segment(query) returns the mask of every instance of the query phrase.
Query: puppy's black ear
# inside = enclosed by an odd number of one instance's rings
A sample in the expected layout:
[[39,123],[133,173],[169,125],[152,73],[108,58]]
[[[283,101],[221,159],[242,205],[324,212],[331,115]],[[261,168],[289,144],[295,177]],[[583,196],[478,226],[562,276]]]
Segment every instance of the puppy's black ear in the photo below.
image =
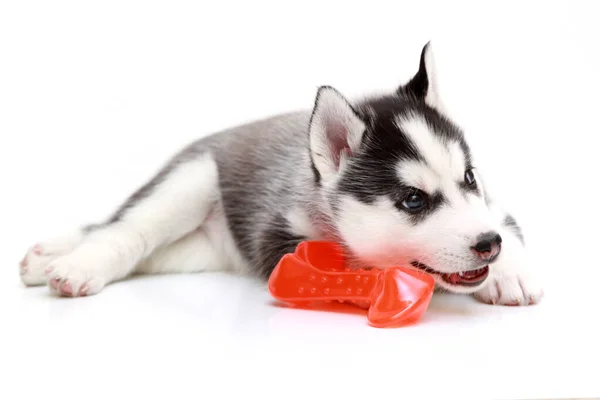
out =
[[403,91],[419,99],[424,100],[426,104],[442,112],[445,108],[440,96],[435,63],[431,42],[427,42],[422,49],[418,71],[412,79],[404,86],[398,90]]
[[328,86],[322,86],[318,91],[309,127],[310,153],[313,165],[316,170],[318,178],[326,183],[334,178],[343,169],[348,158],[356,152],[360,146],[366,126],[348,101],[336,90]]

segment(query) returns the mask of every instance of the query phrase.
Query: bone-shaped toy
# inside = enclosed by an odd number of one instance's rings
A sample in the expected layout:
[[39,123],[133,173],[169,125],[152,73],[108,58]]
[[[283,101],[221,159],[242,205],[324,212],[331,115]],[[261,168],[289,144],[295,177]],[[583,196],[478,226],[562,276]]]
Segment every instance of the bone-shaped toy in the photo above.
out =
[[368,308],[368,322],[375,327],[395,327],[418,321],[426,310],[432,297],[434,286],[434,278],[423,272],[401,267],[394,267],[383,269],[364,269],[354,270],[345,267],[343,249],[335,243],[318,241],[301,242],[294,253],[286,254],[280,261],[270,276],[268,286],[272,296],[281,301],[302,306],[308,303],[336,301],[353,303]]

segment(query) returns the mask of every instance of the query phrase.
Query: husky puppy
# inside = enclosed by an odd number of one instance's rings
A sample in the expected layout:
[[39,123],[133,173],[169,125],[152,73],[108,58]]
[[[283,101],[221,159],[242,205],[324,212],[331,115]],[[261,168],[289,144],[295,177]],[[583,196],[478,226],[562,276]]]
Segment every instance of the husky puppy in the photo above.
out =
[[418,71],[409,81],[388,94],[350,101],[332,87],[320,87],[312,110],[279,115],[213,134],[187,146],[171,159],[156,176],[132,194],[105,222],[84,227],[68,235],[41,242],[31,247],[20,264],[20,277],[25,286],[47,284],[55,294],[72,297],[97,294],[108,284],[136,273],[173,273],[211,271],[229,271],[267,278],[280,258],[303,240],[329,240],[341,242],[353,264],[374,266],[410,265],[433,275],[439,288],[458,293],[470,293],[487,304],[532,305],[542,298],[543,291],[528,269],[523,236],[515,220],[488,197],[474,159],[460,128],[448,116],[439,93],[430,43],[422,49]]

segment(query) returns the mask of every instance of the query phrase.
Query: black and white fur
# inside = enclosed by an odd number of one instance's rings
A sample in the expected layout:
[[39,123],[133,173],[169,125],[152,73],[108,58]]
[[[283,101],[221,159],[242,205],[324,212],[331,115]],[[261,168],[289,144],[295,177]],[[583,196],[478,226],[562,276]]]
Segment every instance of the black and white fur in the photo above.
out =
[[[164,273],[226,271],[257,275],[266,279],[282,255],[294,250],[299,241],[320,239],[340,241],[356,265],[411,265],[431,271],[440,287],[457,293],[474,293],[481,301],[497,304],[533,304],[541,299],[543,291],[529,271],[522,234],[516,222],[488,197],[461,129],[448,116],[439,94],[431,46],[424,46],[418,71],[410,81],[389,94],[349,101],[333,88],[320,87],[313,109],[269,118],[226,130],[192,143],[173,158],[152,180],[135,192],[106,222],[82,228],[70,235],[41,242],[30,249],[20,265],[21,279],[27,285],[49,284],[52,291],[67,296],[91,295],[100,292],[106,285],[135,273]],[[454,285],[442,279],[442,275],[478,269],[485,263],[472,250],[482,236],[491,233],[502,237],[501,252],[490,263],[488,279],[475,286]],[[407,199],[413,206],[416,192],[424,206],[415,211],[407,208]]]

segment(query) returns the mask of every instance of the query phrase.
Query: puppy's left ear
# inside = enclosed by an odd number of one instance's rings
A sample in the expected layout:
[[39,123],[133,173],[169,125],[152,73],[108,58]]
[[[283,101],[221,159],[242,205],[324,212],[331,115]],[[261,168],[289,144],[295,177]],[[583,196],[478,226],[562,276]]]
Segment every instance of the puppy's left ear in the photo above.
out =
[[424,100],[427,105],[439,111],[444,111],[445,107],[441,98],[439,90],[438,80],[434,56],[431,44],[429,41],[423,48],[421,53],[419,69],[415,76],[403,87],[399,89],[407,92],[419,99]]
[[343,169],[348,159],[357,152],[361,144],[364,132],[366,128],[365,124],[348,101],[335,88],[324,86],[318,89],[309,129],[310,153],[312,164],[316,174],[316,178],[326,184],[336,177]]

